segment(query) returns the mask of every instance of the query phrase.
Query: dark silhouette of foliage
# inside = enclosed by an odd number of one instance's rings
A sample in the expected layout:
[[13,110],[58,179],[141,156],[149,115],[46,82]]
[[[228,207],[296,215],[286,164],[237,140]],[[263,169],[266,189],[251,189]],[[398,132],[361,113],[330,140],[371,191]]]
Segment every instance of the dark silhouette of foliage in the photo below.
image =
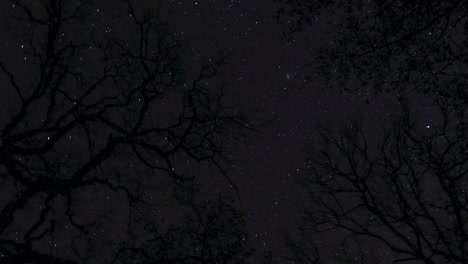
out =
[[[206,64],[188,68],[187,55],[162,21],[150,10],[138,10],[128,1],[112,1],[112,10],[106,10],[96,1],[51,0],[47,1],[11,1],[9,32],[1,33],[10,40],[9,45],[22,48],[0,58],[0,67],[3,84],[0,97],[9,99],[10,104],[2,105],[2,113],[9,113],[0,124],[0,187],[2,195],[0,206],[0,263],[56,263],[89,262],[113,253],[113,235],[104,236],[100,231],[121,220],[121,228],[131,233],[134,228],[151,222],[151,217],[144,214],[162,203],[154,194],[178,184],[195,179],[186,165],[188,162],[217,167],[228,180],[227,168],[232,161],[227,148],[232,142],[243,141],[246,134],[253,129],[251,113],[246,113],[224,95],[221,81],[217,77],[224,62],[222,57],[209,59]],[[203,211],[198,203],[192,210],[205,214],[190,217],[208,219],[214,213],[234,218],[220,224],[230,227],[230,234],[220,233],[215,239],[234,239],[241,234],[241,226],[234,208],[221,203],[215,211],[210,204]],[[193,228],[202,227],[200,222],[194,226],[187,223],[178,229],[156,234],[155,239],[187,239],[186,243],[197,244],[190,236]],[[105,207],[106,195],[120,198],[121,204],[116,208]],[[211,245],[201,249],[217,250],[218,257],[237,253]],[[204,226],[207,235],[217,230],[218,226]],[[231,250],[243,250],[242,244]],[[203,243],[213,243],[208,236]],[[55,245],[56,240],[66,242]],[[118,32],[112,27],[121,27]],[[168,187],[157,187],[163,183]]]
[[187,205],[188,210],[181,225],[172,225],[165,230],[161,230],[161,224],[148,225],[148,233],[152,234],[152,238],[147,241],[142,247],[122,247],[112,263],[232,263],[246,263],[246,260],[251,256],[252,252],[248,245],[247,235],[243,216],[234,205],[232,201],[220,198],[215,201],[198,202],[190,201],[183,202]]
[[[429,1],[377,0],[342,1],[328,0],[277,0],[279,7],[277,13],[278,21],[286,25],[283,37],[292,42],[301,32],[308,36],[309,26],[316,26],[313,35],[309,35],[310,49],[310,65],[313,69],[313,75],[307,76],[310,82],[321,78],[314,74],[322,75],[331,86],[339,85],[341,90],[346,92],[359,90],[365,93],[370,90],[374,92],[396,91],[402,97],[411,92],[428,93],[437,97],[450,98],[455,106],[467,104],[467,84],[468,38],[468,3],[463,0],[448,1],[444,0]],[[321,31],[317,38],[317,31]]]

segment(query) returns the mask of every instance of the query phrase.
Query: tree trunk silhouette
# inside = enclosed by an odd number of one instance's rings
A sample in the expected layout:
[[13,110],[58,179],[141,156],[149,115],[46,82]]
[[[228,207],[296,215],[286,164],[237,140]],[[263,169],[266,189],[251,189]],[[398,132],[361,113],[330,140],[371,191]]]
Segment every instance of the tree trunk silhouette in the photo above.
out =
[[[99,1],[12,1],[9,38],[12,52],[3,54],[0,60],[0,69],[5,86],[1,90],[1,98],[8,98],[11,104],[5,104],[1,112],[9,114],[1,123],[0,167],[2,199],[0,205],[0,263],[58,263],[87,262],[103,253],[102,248],[109,250],[112,243],[98,233],[116,218],[116,209],[124,219],[121,229],[129,229],[135,221],[143,219],[144,206],[156,206],[159,202],[151,197],[158,183],[167,184],[167,189],[196,178],[185,164],[191,163],[217,167],[229,181],[228,167],[232,161],[226,145],[243,140],[247,133],[254,130],[252,113],[244,111],[224,95],[222,82],[217,77],[224,62],[222,55],[190,69],[186,61],[187,55],[168,29],[151,10],[139,10],[126,0],[112,2],[116,5],[109,11],[97,5]],[[112,209],[104,205],[110,194],[120,198],[122,205]],[[59,237],[68,243],[56,245],[54,237]]]

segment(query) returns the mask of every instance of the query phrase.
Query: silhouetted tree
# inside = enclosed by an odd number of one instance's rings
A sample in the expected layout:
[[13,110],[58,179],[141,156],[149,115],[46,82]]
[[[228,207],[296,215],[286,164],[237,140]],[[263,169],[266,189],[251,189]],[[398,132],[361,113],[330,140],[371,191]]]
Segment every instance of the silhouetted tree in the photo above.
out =
[[[0,157],[0,263],[67,263],[83,261],[89,263],[91,259],[113,254],[111,241],[117,242],[117,235],[104,235],[103,230],[120,228],[129,232],[136,226],[149,222],[145,209],[163,203],[159,195],[165,189],[172,189],[171,185],[195,179],[186,164],[211,165],[217,167],[225,177],[231,162],[227,147],[234,141],[243,141],[246,133],[253,129],[250,113],[244,113],[237,105],[224,96],[222,83],[217,77],[224,62],[223,57],[210,59],[205,65],[188,68],[187,56],[167,27],[152,11],[136,9],[129,1],[112,1],[111,11],[99,6],[99,1],[79,1],[50,0],[44,1],[11,1],[9,30],[3,29],[2,36],[8,40],[8,47],[1,53],[0,64],[2,80],[1,99],[9,98],[2,106]],[[231,222],[221,222],[231,228],[231,234],[219,234],[212,239],[236,239],[240,220],[232,207],[215,203],[215,205],[194,205],[193,210],[199,223],[187,223],[178,230],[156,235],[155,239],[166,239],[170,236],[184,240],[187,245],[196,244],[195,237],[187,237],[193,228],[203,227],[207,236],[216,230],[217,226],[206,226],[212,214],[232,217]],[[218,257],[238,254],[224,248],[207,244],[199,250],[219,250]],[[105,204],[111,195],[120,204],[117,209]],[[202,243],[213,243],[209,236]]]
[[185,213],[183,222],[179,225],[171,224],[165,231],[160,223],[152,224],[148,226],[148,233],[152,236],[145,244],[140,247],[125,247],[120,248],[112,263],[139,263],[143,264],[148,263],[247,263],[247,259],[253,254],[252,249],[248,246],[248,242],[245,224],[243,216],[234,204],[234,201],[220,197],[218,200],[212,201],[196,202],[192,200],[184,202],[188,209]]
[[[344,92],[359,91],[369,98],[372,93],[395,92],[404,107],[403,114],[397,114],[386,123],[380,140],[374,141],[371,133],[366,132],[361,119],[335,128],[321,126],[318,131],[323,143],[310,149],[309,175],[299,181],[308,191],[309,199],[302,211],[303,220],[298,241],[290,243],[293,258],[302,263],[312,263],[300,256],[310,256],[318,262],[320,248],[304,247],[301,238],[317,245],[317,238],[311,240],[310,233],[322,233],[335,236],[343,247],[352,239],[356,241],[377,241],[397,254],[399,262],[417,260],[427,263],[462,263],[466,261],[467,243],[467,151],[468,143],[466,138],[467,122],[466,113],[468,76],[466,70],[468,59],[467,47],[468,11],[467,1],[408,1],[392,0],[350,1],[278,0],[277,20],[287,26],[283,36],[288,42],[294,42],[299,33],[308,37],[310,60],[308,64],[314,72],[305,81],[321,81]],[[417,123],[410,113],[408,100],[422,94],[427,94],[434,104],[432,110],[441,114],[440,123],[427,128]],[[355,250],[362,261],[374,262],[363,253]]]
[[[307,192],[307,198],[301,211],[302,220],[300,228],[303,233],[302,238],[316,245],[314,234],[324,234],[333,235],[344,244],[352,238],[383,246],[396,254],[395,262],[416,261],[427,263],[466,263],[468,248],[468,142],[462,120],[466,120],[466,116],[455,116],[445,105],[439,104],[440,122],[430,127],[423,126],[415,120],[406,103],[404,111],[386,123],[379,138],[375,140],[364,128],[362,119],[341,125],[337,128],[321,125],[319,129],[321,144],[309,149],[306,173],[299,181]],[[320,251],[307,251],[300,247],[305,243],[292,243],[298,250],[292,254],[293,258],[300,259],[304,252],[311,252],[317,259]],[[303,261],[299,263],[314,263],[307,261]]]
[[[309,36],[310,65],[314,73],[308,77],[309,81],[320,79],[316,74],[324,76],[326,81],[332,86],[339,85],[342,91],[359,91],[370,92],[395,91],[402,96],[408,92],[415,91],[452,99],[455,105],[466,104],[468,96],[467,89],[468,77],[466,69],[468,58],[468,3],[464,0],[407,1],[401,0],[351,0],[347,1],[325,0],[277,0],[278,4],[277,20],[286,25],[284,36],[288,41],[293,41],[299,33]],[[308,30],[311,26],[316,28],[312,31]]]

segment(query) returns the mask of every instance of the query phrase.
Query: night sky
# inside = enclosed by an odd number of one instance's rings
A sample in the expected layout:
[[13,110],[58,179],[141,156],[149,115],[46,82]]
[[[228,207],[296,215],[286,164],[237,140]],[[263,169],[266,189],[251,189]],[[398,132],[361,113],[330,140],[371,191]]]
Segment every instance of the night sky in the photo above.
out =
[[270,1],[201,1],[196,3],[176,1],[168,1],[167,6],[169,20],[179,35],[187,38],[187,43],[203,56],[215,49],[232,52],[225,72],[230,94],[239,98],[250,107],[259,107],[264,118],[272,121],[262,133],[252,136],[248,146],[239,148],[236,153],[244,164],[239,169],[241,174],[236,179],[241,193],[241,197],[247,206],[252,219],[249,226],[252,237],[256,243],[265,249],[279,245],[280,235],[295,222],[295,208],[300,200],[300,191],[294,183],[294,179],[303,163],[303,155],[301,151],[306,141],[313,139],[312,129],[314,119],[321,116],[337,113],[346,109],[345,98],[332,101],[330,93],[322,92],[319,87],[308,87],[299,91],[303,79],[304,51],[300,44],[287,46],[280,38],[281,30],[273,16],[275,7]]
[[[287,27],[276,20],[277,4],[270,0],[217,0],[185,1],[161,0],[158,6],[160,19],[168,23],[170,33],[181,42],[185,53],[190,55],[189,66],[201,64],[211,58],[221,54],[226,55],[226,63],[220,74],[229,98],[242,104],[244,109],[256,109],[260,125],[257,132],[248,133],[246,143],[229,145],[233,158],[237,162],[229,176],[238,191],[238,197],[231,183],[216,170],[194,167],[192,172],[202,174],[196,179],[201,191],[207,190],[239,199],[239,204],[247,213],[247,227],[249,237],[258,254],[282,249],[284,235],[289,232],[295,234],[300,208],[305,197],[303,189],[295,181],[307,168],[306,148],[319,143],[316,128],[318,120],[331,125],[338,124],[355,115],[365,115],[368,121],[366,128],[372,132],[399,106],[394,93],[375,95],[369,90],[363,89],[353,93],[339,93],[339,87],[328,88],[321,76],[305,82],[305,77],[315,74],[305,65],[314,61],[309,54],[310,42],[325,40],[320,33],[326,27],[319,22],[306,29],[308,34],[297,34],[291,43],[280,37]],[[21,39],[0,34],[1,59],[8,62],[11,67],[21,69],[28,61]],[[123,197],[107,191],[99,194],[107,203],[94,205],[92,196],[83,196],[90,201],[84,204],[82,210],[92,212],[120,206]],[[416,111],[424,114],[418,120],[418,126],[429,129],[437,122],[433,117],[425,99],[417,96],[412,98]],[[17,103],[11,91],[3,93],[0,102],[2,106],[1,125],[6,123]],[[127,34],[127,26],[119,20],[110,27],[102,27],[102,34]],[[119,234],[119,218],[113,218],[103,237],[112,237],[114,233]],[[83,134],[70,134],[68,147],[82,148]],[[9,1],[3,1],[0,5],[0,17],[5,18],[13,8],[19,8]],[[158,217],[169,223],[177,216],[177,208],[168,208]],[[110,170],[121,170],[123,174],[133,165],[117,159],[115,163],[111,163]],[[115,11],[111,0],[97,1],[103,9],[96,9],[94,15],[99,16],[105,10]],[[93,72],[93,55],[84,56],[84,67]],[[153,5],[149,1],[134,1],[137,9],[143,9]],[[161,194],[171,193],[163,187],[172,183],[162,180],[157,187]],[[55,248],[70,238],[58,236],[53,244]],[[27,212],[20,220],[15,220],[18,226],[29,223]],[[332,237],[324,237],[323,242],[335,246],[338,242]],[[28,71],[18,72],[21,81],[28,81]],[[63,210],[64,200],[58,200],[58,211]],[[1,30],[15,29],[16,25],[9,24]],[[6,85],[8,78],[2,77],[1,81]]]
[[[337,90],[325,89],[323,84],[318,80],[304,84],[304,76],[311,71],[304,66],[308,60],[306,40],[299,36],[295,42],[289,44],[280,38],[284,26],[278,24],[274,16],[277,6],[268,0],[259,1],[202,1],[194,3],[186,1],[166,1],[163,5],[168,14],[168,19],[178,35],[186,38],[189,47],[202,56],[206,56],[216,49],[233,52],[225,71],[229,93],[239,98],[250,107],[260,107],[262,118],[272,121],[262,133],[252,136],[248,146],[239,148],[236,154],[244,164],[240,169],[241,174],[236,179],[243,199],[253,219],[249,227],[253,238],[266,249],[280,247],[283,233],[292,228],[296,220],[298,206],[301,202],[301,190],[294,180],[306,166],[304,150],[307,144],[313,144],[317,136],[314,131],[317,119],[332,123],[345,120],[350,113],[362,113],[374,120],[384,117],[386,113],[395,103],[394,99],[382,97],[374,99],[370,105],[365,102],[370,94],[340,94]],[[320,30],[312,27],[311,32]]]

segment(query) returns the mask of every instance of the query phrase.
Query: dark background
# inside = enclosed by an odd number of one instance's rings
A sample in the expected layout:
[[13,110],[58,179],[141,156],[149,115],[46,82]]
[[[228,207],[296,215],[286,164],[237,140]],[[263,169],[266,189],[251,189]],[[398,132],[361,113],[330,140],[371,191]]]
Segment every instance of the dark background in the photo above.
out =
[[[252,135],[249,146],[239,148],[236,153],[239,159],[246,164],[240,168],[241,174],[236,179],[243,199],[251,215],[250,232],[255,242],[266,249],[280,247],[283,233],[288,230],[292,231],[298,214],[297,210],[302,198],[301,190],[293,180],[306,168],[304,148],[314,142],[318,135],[314,131],[317,119],[332,124],[343,121],[354,114],[363,114],[372,120],[368,125],[377,127],[379,123],[397,104],[395,98],[390,95],[383,95],[369,102],[365,102],[373,93],[340,94],[337,90],[327,89],[320,79],[304,84],[304,76],[311,71],[304,66],[308,61],[306,40],[299,36],[294,43],[289,44],[280,38],[284,27],[277,22],[274,16],[277,6],[272,1],[264,0],[256,1],[200,1],[196,4],[188,1],[163,1],[163,9],[167,12],[166,17],[179,36],[185,37],[190,48],[203,57],[218,49],[232,52],[225,72],[229,93],[245,102],[250,107],[258,106],[262,112],[262,118],[273,120],[268,128],[260,134]],[[317,38],[324,37],[318,33],[321,29],[315,25],[308,30],[317,32]],[[427,119],[420,122],[430,124],[431,119],[429,114]],[[334,243],[334,239],[330,237],[328,243]]]
[[[318,136],[314,131],[317,119],[331,124],[345,120],[352,114],[363,114],[370,120],[368,129],[378,125],[397,105],[395,98],[390,94],[384,94],[370,101],[371,94],[364,91],[351,94],[343,94],[334,89],[327,89],[320,78],[304,84],[304,76],[309,70],[304,66],[309,60],[306,41],[299,36],[294,43],[288,43],[279,37],[285,28],[275,20],[276,5],[271,0],[239,1],[228,0],[224,1],[176,1],[162,0],[160,6],[162,20],[167,21],[175,36],[183,41],[186,51],[202,61],[211,56],[221,53],[227,54],[227,64],[222,73],[227,92],[234,99],[242,102],[246,108],[259,108],[259,118],[267,121],[266,126],[249,136],[247,145],[239,145],[234,148],[233,157],[240,162],[232,178],[238,188],[242,204],[248,213],[248,231],[255,247],[261,250],[275,250],[282,247],[282,237],[285,232],[293,232],[298,214],[298,208],[303,198],[302,189],[295,184],[295,179],[306,167],[304,148],[315,143]],[[234,196],[235,192],[217,172],[207,171],[200,180],[205,187],[219,192],[227,192]],[[4,53],[1,57],[17,56],[13,51],[16,44],[0,36],[1,44]],[[2,1],[0,8],[2,17],[6,17],[12,7],[10,1]],[[426,113],[420,120],[422,126],[430,126],[433,122],[430,113]],[[418,111],[424,112],[423,103],[414,99]],[[333,237],[324,238],[324,243],[335,244]],[[316,25],[308,30],[312,32],[323,30]],[[7,104],[9,98],[1,98],[2,103]],[[119,198],[109,202],[119,204]],[[164,217],[170,222],[171,214]],[[137,5],[149,5],[145,1]],[[102,5],[111,6],[111,1]],[[111,31],[120,31],[118,26]],[[113,234],[117,230],[106,230]]]

